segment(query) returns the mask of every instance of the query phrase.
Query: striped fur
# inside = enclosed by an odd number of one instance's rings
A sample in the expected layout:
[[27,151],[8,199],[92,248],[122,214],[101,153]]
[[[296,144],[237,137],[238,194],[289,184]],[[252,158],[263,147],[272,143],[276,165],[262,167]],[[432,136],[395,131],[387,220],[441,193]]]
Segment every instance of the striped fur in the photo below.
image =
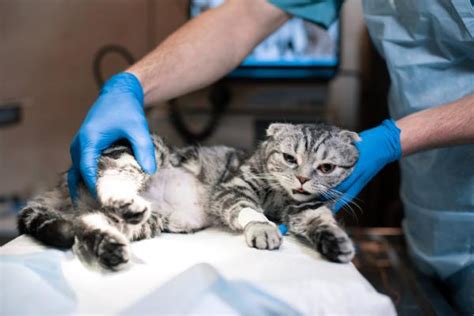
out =
[[[273,222],[288,224],[290,232],[302,237],[331,261],[346,262],[352,259],[354,252],[352,244],[346,233],[338,226],[328,207],[340,195],[332,189],[349,175],[358,157],[354,142],[358,140],[357,134],[326,125],[306,125],[272,124],[267,131],[267,140],[263,142],[249,159],[243,163],[234,177],[217,185],[211,195],[211,213],[225,225],[236,231],[243,231],[250,246],[266,249],[278,248],[272,242],[279,233],[276,227],[267,222],[265,228],[249,225],[243,228],[239,222],[239,214],[243,208],[250,208],[265,215]],[[332,164],[335,170],[326,174],[317,169],[322,164]],[[260,246],[255,244],[263,235],[267,242],[260,241]],[[286,160],[284,155],[292,157],[293,163]],[[298,177],[306,179],[305,183],[301,183]],[[293,191],[303,189],[303,193]],[[256,233],[256,229],[262,232]]]
[[[210,226],[224,226],[238,232],[243,232],[249,246],[261,249],[277,249],[283,240],[274,223],[287,223],[291,232],[302,237],[331,261],[346,262],[352,258],[353,248],[349,238],[337,224],[327,207],[334,196],[331,190],[349,174],[357,158],[357,151],[353,143],[357,138],[357,134],[326,125],[306,125],[272,124],[267,131],[267,138],[249,158],[241,151],[226,146],[170,148],[158,136],[153,136],[158,170],[155,175],[150,176],[143,172],[134,158],[131,148],[125,143],[118,143],[104,151],[100,159],[97,183],[97,200],[92,198],[84,186],[80,185],[80,197],[73,206],[69,199],[65,176],[55,189],[32,200],[19,214],[18,225],[20,232],[29,234],[46,244],[61,248],[72,248],[83,262],[113,270],[122,268],[130,259],[129,242],[155,236],[162,232],[191,232]],[[321,164],[335,165],[333,172],[323,174],[317,170]]]

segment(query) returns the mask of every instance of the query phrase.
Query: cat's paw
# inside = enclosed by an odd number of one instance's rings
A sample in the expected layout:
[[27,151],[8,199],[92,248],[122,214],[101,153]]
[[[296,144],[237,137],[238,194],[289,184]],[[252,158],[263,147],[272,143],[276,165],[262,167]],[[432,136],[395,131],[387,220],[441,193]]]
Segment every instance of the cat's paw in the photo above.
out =
[[244,233],[246,241],[249,247],[253,247],[259,249],[266,249],[271,250],[279,248],[282,242],[282,236],[277,227],[271,223],[259,222],[251,222],[245,226]]
[[147,201],[139,196],[129,198],[117,199],[111,198],[103,202],[103,207],[107,208],[120,216],[126,223],[135,225],[140,224],[146,221],[150,217],[151,204]]
[[124,242],[112,236],[108,235],[104,235],[97,247],[97,251],[98,261],[101,266],[107,269],[114,270],[119,270],[127,264],[130,259],[130,251],[128,243],[124,243]]
[[313,240],[319,253],[325,257],[329,260],[334,262],[345,263],[350,262],[353,258],[355,254],[355,250],[353,244],[351,240],[345,231],[340,228],[336,226],[328,226],[324,225],[317,228],[317,230],[313,234]]
[[129,262],[130,258],[130,254],[129,243],[125,237],[108,231],[103,231],[99,229],[87,230],[82,229],[80,233],[77,234],[73,249],[74,252],[79,258],[83,262],[87,265],[94,267],[99,266],[107,270],[119,270]]

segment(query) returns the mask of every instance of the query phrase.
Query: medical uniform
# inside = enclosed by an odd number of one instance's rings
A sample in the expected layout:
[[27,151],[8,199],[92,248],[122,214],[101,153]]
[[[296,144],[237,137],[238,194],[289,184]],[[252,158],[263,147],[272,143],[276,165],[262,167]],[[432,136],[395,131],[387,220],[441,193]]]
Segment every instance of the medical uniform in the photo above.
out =
[[[388,102],[391,116],[395,120],[421,110],[449,103],[474,93],[474,0],[363,0],[364,17],[372,40],[381,55],[385,58],[390,75],[391,83]],[[403,227],[409,250],[418,268],[430,275],[437,277],[447,285],[454,300],[466,312],[474,313],[474,145],[464,145],[416,153],[400,161],[402,174],[401,195],[405,211]],[[268,0],[273,4],[292,14],[328,27],[337,17],[342,1],[332,0]]]

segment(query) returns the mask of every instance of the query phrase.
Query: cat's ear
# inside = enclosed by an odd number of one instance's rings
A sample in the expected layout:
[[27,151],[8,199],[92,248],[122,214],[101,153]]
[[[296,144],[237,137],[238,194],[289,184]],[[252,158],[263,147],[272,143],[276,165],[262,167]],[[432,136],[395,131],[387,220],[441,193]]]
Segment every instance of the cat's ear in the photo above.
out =
[[350,143],[352,144],[361,141],[361,139],[359,135],[355,132],[354,132],[347,130],[344,130],[340,131],[339,135],[343,141],[345,141],[346,143]]
[[290,131],[291,128],[293,128],[293,125],[289,124],[281,123],[273,123],[267,128],[266,132],[266,136],[269,137],[275,137],[281,135],[282,133],[286,133]]

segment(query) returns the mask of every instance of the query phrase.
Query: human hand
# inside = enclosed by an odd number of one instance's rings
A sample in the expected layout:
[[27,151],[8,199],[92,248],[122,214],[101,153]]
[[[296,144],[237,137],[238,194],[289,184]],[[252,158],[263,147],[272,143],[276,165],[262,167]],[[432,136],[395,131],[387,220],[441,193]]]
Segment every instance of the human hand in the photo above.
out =
[[72,200],[77,199],[77,186],[81,176],[91,193],[96,196],[97,163],[102,151],[120,139],[126,139],[130,142],[136,159],[144,171],[150,174],[156,172],[156,166],[153,143],[149,131],[144,111],[144,96],[142,87],[138,79],[132,73],[121,73],[114,76],[105,83],[97,99],[89,111],[79,130],[73,139],[70,149],[70,153],[72,161],[72,166],[68,172],[68,182],[69,190]]
[[400,142],[400,130],[395,124],[394,120],[384,120],[380,126],[367,130],[359,134],[361,141],[357,142],[356,146],[359,152],[359,157],[354,169],[349,177],[339,184],[335,189],[343,194],[336,202],[333,211],[337,212],[345,205],[351,202],[370,180],[387,164],[393,161],[400,159],[402,154]]

